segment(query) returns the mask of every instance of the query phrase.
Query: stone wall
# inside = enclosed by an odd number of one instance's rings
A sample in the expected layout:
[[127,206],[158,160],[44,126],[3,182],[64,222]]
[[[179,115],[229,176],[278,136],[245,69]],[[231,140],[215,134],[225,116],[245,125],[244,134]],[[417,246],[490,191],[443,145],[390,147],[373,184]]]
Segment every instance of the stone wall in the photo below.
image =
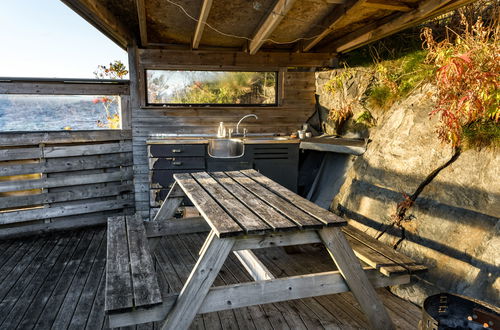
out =
[[[402,233],[400,228],[392,228],[378,239],[390,245],[397,245],[397,250],[428,266],[430,270],[425,274],[414,277],[413,284],[391,288],[394,293],[418,304],[429,295],[444,291],[467,295],[499,306],[500,288],[500,221],[500,159],[498,151],[486,150],[479,151],[467,150],[453,163],[442,171],[423,191],[413,207],[407,213],[409,220],[403,223],[406,238],[398,243]],[[369,137],[371,141],[365,154],[356,158],[346,176],[346,180],[335,198],[331,208],[349,218],[351,224],[376,237],[390,224],[398,202],[403,201],[403,193],[411,195],[426,176],[436,168],[450,159],[452,152],[449,146],[441,144],[435,132],[437,117],[430,118],[429,113],[433,106],[435,88],[430,84],[423,85],[387,110],[371,109],[366,102],[367,91],[377,78],[373,70],[369,68],[349,69],[349,75],[342,69],[316,73],[319,101],[325,118],[328,110],[350,103],[355,117],[362,112],[368,110],[373,114],[375,124],[372,128],[355,126],[352,119],[341,129],[330,123],[327,127],[328,132]],[[344,83],[333,91],[327,91],[328,82],[344,74]]]

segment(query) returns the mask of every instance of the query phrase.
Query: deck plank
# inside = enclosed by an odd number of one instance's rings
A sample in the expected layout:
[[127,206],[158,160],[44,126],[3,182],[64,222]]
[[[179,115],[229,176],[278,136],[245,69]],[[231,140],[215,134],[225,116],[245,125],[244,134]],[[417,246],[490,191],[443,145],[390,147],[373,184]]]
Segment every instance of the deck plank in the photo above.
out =
[[106,232],[102,230],[96,232],[82,260],[69,289],[66,293],[66,295],[52,326],[55,329],[66,329],[71,322],[72,317],[77,304],[91,270],[97,254],[104,238]]
[[[10,329],[15,328],[27,312],[33,298],[38,292],[41,289],[45,279],[56,263],[59,257],[66,247],[70,240],[70,237],[64,237],[59,240],[54,247],[43,261],[41,265],[37,270],[30,282],[18,296],[19,297],[8,313],[7,317],[3,321],[0,325],[0,328]],[[0,310],[0,314],[8,312],[5,310]],[[9,302],[8,298],[1,302]]]
[[84,287],[82,291],[68,328],[69,329],[77,330],[84,329],[92,307],[93,302],[95,301],[102,275],[106,273],[104,271],[106,263],[106,240],[102,239],[96,256],[93,264],[92,265]]
[[8,276],[8,275],[32,248],[32,245],[37,243],[35,238],[34,240],[32,240],[27,244],[23,244],[14,251],[12,255],[8,258],[0,269],[0,283],[4,278]]
[[[58,264],[54,267],[54,271],[48,278],[43,290],[35,297],[31,308],[33,317],[24,321],[26,325],[35,323],[35,327],[44,329],[51,327],[57,315],[60,306],[64,300],[66,293],[70,288],[72,281],[86,251],[91,242],[95,232],[94,230],[84,232],[77,238],[73,239],[69,245],[68,254],[65,258],[66,260],[65,264]],[[52,306],[58,306],[57,310]]]
[[[37,294],[35,295],[28,308],[29,312],[20,323],[19,327],[24,329],[33,328],[39,319],[40,315],[48,318],[51,312],[44,313],[42,312],[44,308],[49,300],[55,289],[61,287],[60,278],[68,264],[68,260],[71,260],[71,257],[76,249],[83,235],[79,235],[78,233],[74,233],[66,247],[59,257],[58,262],[54,266],[45,280]],[[63,260],[66,262],[60,262],[59,260]]]
[[[73,288],[72,282],[82,264],[85,252],[89,250],[90,243],[88,236],[96,229],[42,236],[44,244],[16,281],[4,299],[0,299],[0,328],[17,325],[21,328],[33,328],[33,319],[43,314],[40,320],[47,316],[49,322],[36,324],[36,329],[47,329],[52,326],[56,314],[63,306],[67,291]],[[259,329],[291,328],[296,329],[352,329],[367,328],[367,324],[357,302],[350,292],[331,295],[242,308],[229,311],[205,314],[197,316],[190,329]],[[166,285],[170,292],[179,292],[197,258],[199,249],[207,235],[201,234],[178,235],[161,239],[156,252],[158,274],[161,286]],[[104,311],[105,262],[104,253],[104,237],[92,263],[88,265],[89,273],[83,287],[77,304],[67,309],[71,316],[70,327],[93,330],[107,328]],[[335,267],[324,250],[316,245],[301,246],[298,253],[288,255],[280,248],[261,249],[254,251],[266,266],[278,277],[298,275],[310,272],[332,271]],[[421,314],[419,308],[395,296],[384,289],[377,291],[390,313],[399,329],[416,329]],[[250,277],[234,256],[230,255],[216,280],[216,285],[226,285],[250,281]],[[150,323],[131,328],[136,329],[153,329],[158,326]],[[19,246],[31,241],[31,239],[19,239],[9,243]],[[9,282],[14,282],[13,278],[9,276]],[[26,262],[21,258],[18,263]],[[6,322],[2,318],[8,318]]]
[[21,277],[24,272],[29,266],[33,261],[37,255],[41,252],[44,245],[49,243],[47,241],[40,239],[34,242],[27,253],[23,257],[11,270],[9,273],[5,269],[5,274],[0,274],[0,283],[3,283],[0,287],[0,302],[3,298]]

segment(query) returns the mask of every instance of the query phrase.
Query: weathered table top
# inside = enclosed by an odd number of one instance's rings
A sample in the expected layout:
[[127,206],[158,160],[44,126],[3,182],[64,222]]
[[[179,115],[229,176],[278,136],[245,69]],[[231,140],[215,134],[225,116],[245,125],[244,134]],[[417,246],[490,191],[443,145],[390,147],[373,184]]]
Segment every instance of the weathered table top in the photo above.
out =
[[174,174],[174,178],[186,195],[193,203],[218,237],[240,236],[249,234],[256,235],[277,231],[301,230],[306,229],[319,229],[325,227],[346,225],[346,221],[334,214],[301,197],[254,170],[245,170],[241,171],[219,172],[203,172],[187,174]]

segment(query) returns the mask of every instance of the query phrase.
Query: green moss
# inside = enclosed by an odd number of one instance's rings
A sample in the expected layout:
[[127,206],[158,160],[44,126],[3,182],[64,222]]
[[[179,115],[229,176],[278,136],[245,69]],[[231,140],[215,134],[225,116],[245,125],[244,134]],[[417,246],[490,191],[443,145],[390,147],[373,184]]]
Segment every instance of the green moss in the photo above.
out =
[[462,128],[463,146],[467,149],[477,149],[477,150],[485,148],[496,148],[500,147],[500,123],[492,121],[482,121],[478,122],[475,122]]
[[408,53],[396,59],[383,61],[377,64],[376,69],[379,76],[379,80],[377,84],[370,89],[367,100],[370,105],[385,109],[391,106],[397,100],[406,96],[423,82],[433,76],[434,72],[433,67],[425,62],[425,60],[428,52],[421,50]]

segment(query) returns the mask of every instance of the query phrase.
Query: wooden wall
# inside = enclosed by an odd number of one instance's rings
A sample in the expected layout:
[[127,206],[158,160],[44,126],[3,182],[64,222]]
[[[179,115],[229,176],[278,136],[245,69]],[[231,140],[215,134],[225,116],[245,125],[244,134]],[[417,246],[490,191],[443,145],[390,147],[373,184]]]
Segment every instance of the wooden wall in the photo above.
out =
[[105,222],[108,216],[134,212],[131,131],[88,131],[37,133],[0,133],[0,238],[28,232],[41,232],[52,229],[72,228]]
[[105,223],[108,216],[134,212],[132,141],[129,100],[129,82],[125,80],[9,78],[1,78],[0,83],[0,94],[76,95],[120,95],[123,130],[62,131],[42,132],[0,132],[0,238],[36,233],[57,229],[65,229]]
[[[130,87],[132,111],[132,121],[136,210],[145,218],[149,217],[149,185],[146,140],[150,134],[161,133],[187,133],[216,134],[219,122],[224,122],[227,127],[234,127],[239,119],[246,114],[255,113],[260,119],[248,118],[241,127],[247,127],[249,132],[288,133],[298,130],[314,111],[315,101],[315,78],[314,69],[309,68],[307,72],[292,72],[287,69],[286,64],[309,65],[324,64],[324,58],[313,60],[301,57],[271,57],[261,58],[244,55],[240,57],[225,54],[218,57],[211,54],[198,54],[194,56],[180,56],[174,52],[164,52],[157,50],[142,50],[130,47],[129,54],[131,83]],[[145,106],[145,90],[144,71],[148,69],[198,69],[279,71],[279,82],[281,89],[278,93],[279,105],[274,107],[163,107]]]

